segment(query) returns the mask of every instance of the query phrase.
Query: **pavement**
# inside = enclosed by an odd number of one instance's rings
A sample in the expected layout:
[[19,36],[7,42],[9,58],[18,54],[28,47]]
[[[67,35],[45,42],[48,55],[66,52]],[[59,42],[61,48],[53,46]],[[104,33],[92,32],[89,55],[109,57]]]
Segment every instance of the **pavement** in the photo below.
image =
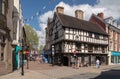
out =
[[[95,66],[87,67],[82,67],[78,69],[75,69],[71,67],[61,66],[53,66],[50,64],[46,64],[35,62],[29,62],[29,69],[26,69],[26,65],[24,68],[25,68],[24,72],[24,76],[21,75],[21,69],[15,71],[11,73],[6,75],[0,76],[0,79],[106,79],[108,78],[99,78],[99,76],[101,77],[100,74],[101,76],[102,72],[107,72],[111,70],[111,69],[115,69],[119,70],[120,69],[120,65],[113,65],[101,66],[101,67],[97,69]],[[120,77],[119,73],[118,75],[114,74],[117,76],[119,75],[119,77]],[[110,76],[112,73],[111,71]],[[109,79],[113,79],[112,78],[109,78]],[[113,78],[114,79],[115,79],[117,78]]]

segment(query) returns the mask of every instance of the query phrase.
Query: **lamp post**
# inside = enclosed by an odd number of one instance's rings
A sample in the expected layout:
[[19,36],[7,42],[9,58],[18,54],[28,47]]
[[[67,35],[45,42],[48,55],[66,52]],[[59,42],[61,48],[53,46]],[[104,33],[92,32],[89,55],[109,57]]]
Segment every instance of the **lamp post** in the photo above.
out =
[[24,76],[24,53],[23,55],[24,49],[24,40],[22,38],[22,66],[21,71],[21,75]]

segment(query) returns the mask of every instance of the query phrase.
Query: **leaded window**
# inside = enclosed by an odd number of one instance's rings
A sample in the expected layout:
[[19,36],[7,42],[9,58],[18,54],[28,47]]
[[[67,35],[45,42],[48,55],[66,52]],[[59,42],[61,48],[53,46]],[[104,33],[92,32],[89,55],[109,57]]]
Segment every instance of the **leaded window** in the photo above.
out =
[[92,33],[89,33],[89,37],[92,38]]

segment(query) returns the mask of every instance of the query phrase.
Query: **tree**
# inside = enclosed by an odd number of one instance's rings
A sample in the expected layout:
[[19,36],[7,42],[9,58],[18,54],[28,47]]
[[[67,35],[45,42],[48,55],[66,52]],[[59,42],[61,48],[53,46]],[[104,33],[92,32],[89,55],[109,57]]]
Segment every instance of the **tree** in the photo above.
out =
[[39,54],[43,54],[42,53],[44,46],[45,45],[40,45],[39,48]]
[[39,40],[36,32],[30,25],[25,25],[24,28],[25,26],[26,38],[26,42],[30,47],[31,48],[37,48],[38,44],[39,41],[37,40]]

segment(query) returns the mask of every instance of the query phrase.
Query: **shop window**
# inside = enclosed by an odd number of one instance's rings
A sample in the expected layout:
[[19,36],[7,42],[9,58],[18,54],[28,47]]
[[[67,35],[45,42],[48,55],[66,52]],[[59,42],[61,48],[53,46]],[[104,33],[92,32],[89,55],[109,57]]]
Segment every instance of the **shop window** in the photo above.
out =
[[106,63],[106,57],[102,56],[104,57],[101,57],[101,63],[104,64]]
[[120,63],[120,56],[118,56],[118,63]]

